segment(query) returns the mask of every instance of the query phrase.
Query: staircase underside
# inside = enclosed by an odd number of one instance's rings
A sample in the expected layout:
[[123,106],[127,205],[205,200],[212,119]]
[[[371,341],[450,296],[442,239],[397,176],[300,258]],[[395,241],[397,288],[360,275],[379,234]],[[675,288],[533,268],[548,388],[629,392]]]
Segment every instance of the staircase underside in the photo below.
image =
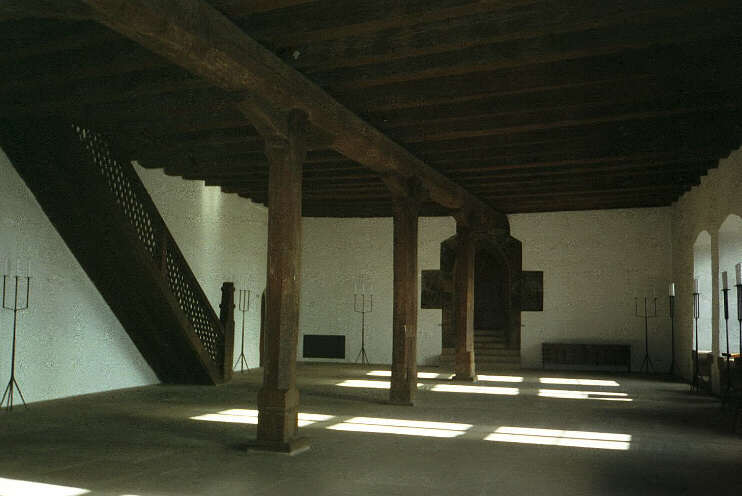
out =
[[0,144],[54,226],[160,380],[167,383],[208,384],[223,382],[224,333],[210,307],[204,308],[199,287],[194,287],[194,278],[142,184],[128,161],[118,159],[102,137],[61,121],[26,123],[0,123]]

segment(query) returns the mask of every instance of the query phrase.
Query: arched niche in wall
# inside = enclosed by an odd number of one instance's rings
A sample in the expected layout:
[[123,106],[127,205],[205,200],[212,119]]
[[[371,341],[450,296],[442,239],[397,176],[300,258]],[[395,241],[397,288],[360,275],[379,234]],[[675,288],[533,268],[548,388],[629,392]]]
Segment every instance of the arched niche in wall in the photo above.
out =
[[[723,222],[719,230],[719,282],[721,291],[722,279],[721,273],[725,271],[728,273],[728,282],[730,290],[728,294],[729,308],[729,348],[731,353],[738,353],[740,349],[739,325],[737,321],[737,289],[733,286],[736,284],[735,269],[736,264],[742,262],[742,216],[731,214]],[[720,301],[720,348],[722,353],[726,352],[726,331],[724,325],[724,314],[723,301]],[[720,294],[720,298],[724,297]]]
[[[699,304],[698,335],[698,350],[701,352],[710,352],[712,349],[712,324],[713,320],[712,311],[712,298],[716,296],[712,294],[712,277],[711,236],[707,231],[703,231],[697,237],[693,247],[694,263],[694,269],[693,278],[698,280]],[[693,335],[693,344],[695,347],[695,329]]]

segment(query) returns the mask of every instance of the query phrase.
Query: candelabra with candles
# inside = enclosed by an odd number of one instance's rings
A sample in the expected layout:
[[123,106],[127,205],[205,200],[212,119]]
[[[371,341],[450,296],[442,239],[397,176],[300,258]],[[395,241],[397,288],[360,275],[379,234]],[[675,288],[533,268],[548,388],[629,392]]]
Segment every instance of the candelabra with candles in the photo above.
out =
[[647,298],[645,295],[644,300],[644,310],[641,314],[638,309],[638,298],[635,297],[635,316],[643,318],[645,323],[645,354],[639,371],[645,373],[655,372],[648,350],[648,320],[651,318],[656,318],[657,314],[657,298],[653,296],[652,298],[653,302],[653,312],[651,315],[648,311]]
[[250,309],[250,302],[251,290],[240,289],[239,292],[238,309],[242,314],[241,346],[241,352],[235,363],[233,369],[236,369],[239,364],[241,374],[246,369],[250,370],[245,354],[245,315]]
[[356,364],[360,359],[362,365],[369,365],[369,361],[367,355],[365,347],[365,314],[373,312],[373,296],[370,292],[370,287],[365,276],[362,273],[355,285],[354,292],[354,311],[361,314],[361,348],[355,360]]
[[675,368],[674,325],[675,301],[675,284],[671,283],[669,287],[669,313],[671,321],[671,363],[669,369],[669,375],[674,377]]
[[695,331],[694,347],[693,351],[694,363],[694,368],[693,377],[691,385],[691,391],[700,391],[700,379],[699,356],[698,327],[698,322],[700,314],[700,297],[698,280],[697,277],[694,281],[693,304],[694,311]]
[[[6,388],[0,401],[0,410],[7,404],[7,410],[12,411],[14,402],[14,393],[16,390],[25,408],[28,408],[15,375],[17,331],[17,321],[18,313],[28,309],[29,305],[30,289],[30,271],[28,262],[24,264],[19,260],[16,266],[16,274],[10,277],[10,262],[8,261],[4,264],[0,264],[1,269],[3,265],[6,270],[2,273],[2,309],[13,311],[13,323],[11,353],[11,361],[10,378]],[[7,284],[9,278],[14,282],[13,306],[10,306],[7,302]],[[25,304],[19,303],[19,294],[25,281]],[[25,266],[25,276],[21,269]]]

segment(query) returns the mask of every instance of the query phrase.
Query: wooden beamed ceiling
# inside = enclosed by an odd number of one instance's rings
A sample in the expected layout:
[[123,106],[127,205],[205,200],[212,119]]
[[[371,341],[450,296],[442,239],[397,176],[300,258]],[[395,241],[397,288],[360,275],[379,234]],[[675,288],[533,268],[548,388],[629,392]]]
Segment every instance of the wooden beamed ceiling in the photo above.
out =
[[[731,0],[673,0],[596,2],[592,0],[409,0],[404,2],[388,0],[208,0],[210,4],[250,36],[411,154],[496,210],[506,213],[670,205],[742,141],[742,4]],[[240,89],[225,89],[95,22],[76,20],[0,14],[0,64],[6,76],[0,83],[0,116],[10,120],[60,115],[109,134],[119,148],[148,168],[163,168],[167,174],[201,180],[258,202],[266,202],[268,173],[262,138],[237,106],[250,94]],[[390,216],[391,196],[379,173],[317,141],[308,154],[304,170],[304,214],[310,216]],[[423,209],[424,215],[445,215],[450,210],[431,201]]]

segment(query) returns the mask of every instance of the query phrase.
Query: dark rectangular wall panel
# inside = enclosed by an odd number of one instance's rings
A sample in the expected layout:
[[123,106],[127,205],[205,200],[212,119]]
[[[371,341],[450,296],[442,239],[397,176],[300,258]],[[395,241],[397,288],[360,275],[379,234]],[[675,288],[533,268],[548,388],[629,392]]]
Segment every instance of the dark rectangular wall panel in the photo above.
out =
[[345,358],[345,335],[304,335],[303,340],[303,358],[320,358],[341,359]]

